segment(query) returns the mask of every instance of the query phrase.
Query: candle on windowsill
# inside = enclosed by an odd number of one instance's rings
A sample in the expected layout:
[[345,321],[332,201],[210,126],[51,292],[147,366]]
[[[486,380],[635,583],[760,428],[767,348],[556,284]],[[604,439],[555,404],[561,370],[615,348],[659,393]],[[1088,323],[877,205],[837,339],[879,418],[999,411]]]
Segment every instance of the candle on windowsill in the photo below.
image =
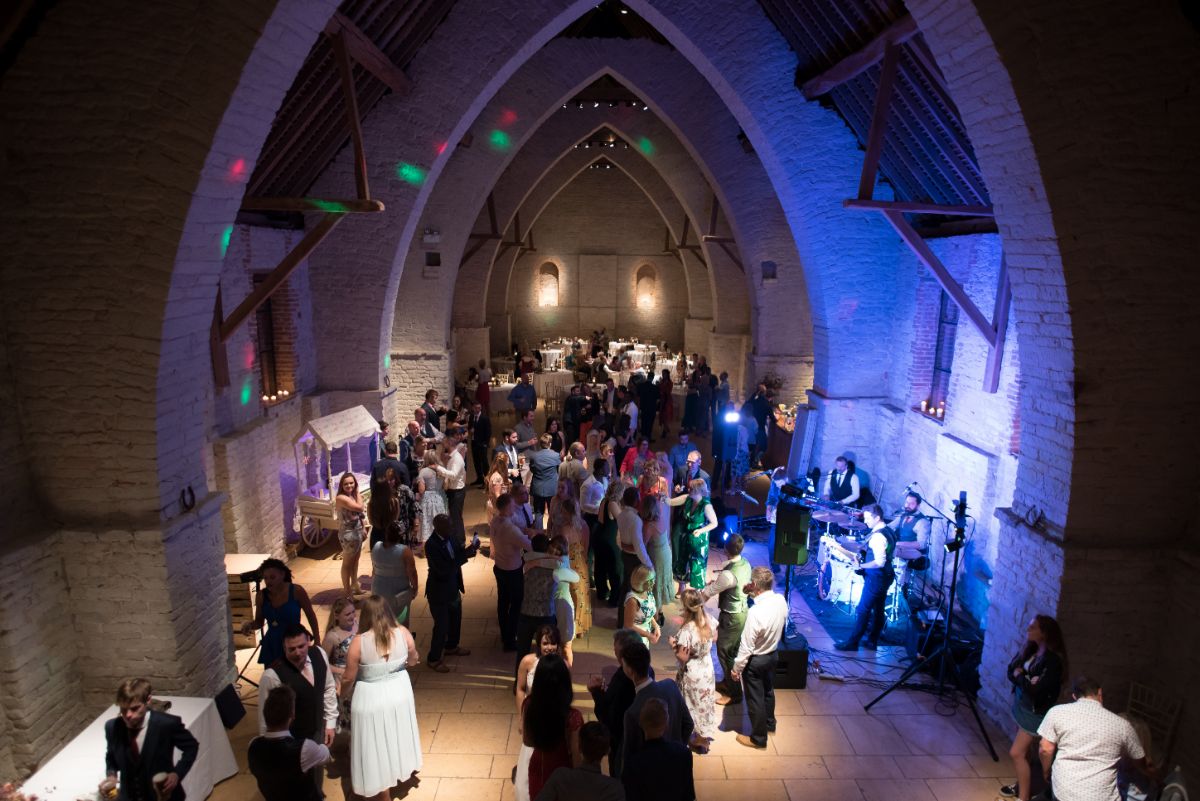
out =
[[945,411],[944,407],[939,407],[937,411],[937,419],[944,419],[944,415]]
[[923,414],[927,412],[928,403],[927,400],[921,400],[920,404],[920,408]]

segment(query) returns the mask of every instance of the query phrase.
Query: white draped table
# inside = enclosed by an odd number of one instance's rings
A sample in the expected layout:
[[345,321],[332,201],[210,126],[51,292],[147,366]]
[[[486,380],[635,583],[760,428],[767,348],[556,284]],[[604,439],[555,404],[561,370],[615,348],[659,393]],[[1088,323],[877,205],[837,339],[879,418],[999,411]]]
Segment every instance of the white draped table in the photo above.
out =
[[557,398],[563,389],[574,383],[573,372],[564,370],[548,371],[533,374],[532,381],[539,399]]
[[[106,776],[106,751],[105,722],[118,716],[118,708],[113,704],[86,727],[23,785],[24,792],[37,795],[39,801],[69,801],[98,798],[98,785]],[[155,696],[158,700],[171,702],[169,713],[181,717],[188,730],[200,744],[196,761],[182,783],[188,799],[196,801],[209,797],[215,784],[237,773],[238,768],[228,737],[212,699],[187,697]]]

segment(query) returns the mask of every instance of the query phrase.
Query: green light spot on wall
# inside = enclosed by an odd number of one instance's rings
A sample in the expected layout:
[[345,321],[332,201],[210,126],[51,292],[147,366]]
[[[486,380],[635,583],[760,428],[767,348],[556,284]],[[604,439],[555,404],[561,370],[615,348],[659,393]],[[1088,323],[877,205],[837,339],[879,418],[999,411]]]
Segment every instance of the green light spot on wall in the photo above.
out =
[[427,171],[421,167],[405,162],[400,162],[397,167],[397,174],[400,179],[405,182],[415,186],[419,186],[423,184],[427,175]]
[[233,226],[231,225],[225,227],[222,232],[220,249],[221,257],[224,258],[230,244],[233,231]]
[[391,359],[390,354],[385,354],[383,361],[383,365],[385,370],[390,368]]
[[327,213],[344,213],[348,212],[348,208],[344,204],[334,201],[319,199],[310,199],[310,203],[316,208]]
[[641,137],[637,143],[639,150],[644,154],[648,156],[653,155],[655,151],[655,148],[652,142],[646,137]]
[[244,406],[250,403],[252,396],[252,389],[251,380],[248,376],[244,381],[240,393],[240,403]]
[[489,137],[489,141],[493,149],[500,150],[507,150],[511,145],[511,138],[508,133],[498,129],[491,131]]

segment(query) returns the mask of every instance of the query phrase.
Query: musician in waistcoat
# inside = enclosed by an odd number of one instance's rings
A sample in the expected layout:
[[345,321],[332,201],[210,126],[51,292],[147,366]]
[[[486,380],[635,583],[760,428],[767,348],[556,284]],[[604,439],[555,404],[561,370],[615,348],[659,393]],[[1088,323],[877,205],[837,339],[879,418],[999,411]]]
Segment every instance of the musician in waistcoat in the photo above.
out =
[[870,530],[863,556],[862,569],[864,580],[861,596],[857,609],[854,629],[846,640],[835,644],[837,650],[857,651],[864,636],[866,640],[861,644],[873,651],[876,647],[885,622],[885,607],[888,590],[894,579],[893,559],[896,543],[896,534],[884,523],[882,510],[878,504],[870,504],[863,509],[864,521]]
[[718,700],[718,704],[739,703],[742,697],[742,688],[740,682],[733,681],[730,676],[737,654],[748,611],[747,597],[743,588],[751,581],[752,565],[741,555],[744,548],[744,540],[740,534],[731,534],[724,546],[729,559],[721,567],[714,578],[700,592],[705,601],[718,595],[719,615],[717,637],[717,654],[724,678],[715,686],[723,694]]
[[908,492],[905,498],[903,509],[887,525],[895,534],[898,543],[914,543],[923,551],[929,547],[932,523],[930,519],[919,510],[921,501],[920,496],[914,492]]
[[286,684],[270,690],[261,703],[263,717],[267,726],[266,733],[251,740],[248,751],[248,765],[257,782],[258,788],[266,801],[322,801],[322,793],[313,782],[309,771],[331,760],[329,748],[310,739],[294,737],[289,730],[295,718],[296,693]]
[[[271,690],[281,686],[290,687],[295,694],[294,718],[289,728],[291,735],[298,740],[307,739],[326,746],[332,745],[338,717],[337,686],[323,649],[310,647],[312,642],[309,632],[301,624],[287,626],[283,634],[284,657],[273,662],[262,674],[259,689],[259,698],[269,697]],[[319,788],[323,785],[323,771],[318,765],[309,771],[312,782]],[[269,729],[264,714],[264,705],[259,705],[259,735],[265,735]]]
[[[112,797],[122,801],[156,801],[161,798],[177,801],[184,801],[186,795],[181,784],[198,756],[199,744],[178,716],[150,710],[151,686],[147,679],[126,680],[117,690],[116,699],[119,715],[105,724],[106,746],[106,779],[99,784],[102,797],[107,799],[119,780],[119,791]],[[155,786],[154,777],[160,774],[166,777],[160,782],[161,796]],[[177,762],[173,757],[177,748],[181,755]]]
[[845,456],[839,456],[835,461],[835,467],[826,478],[826,484],[823,495],[826,499],[849,506],[859,501],[861,494],[861,485],[855,469],[850,466]]

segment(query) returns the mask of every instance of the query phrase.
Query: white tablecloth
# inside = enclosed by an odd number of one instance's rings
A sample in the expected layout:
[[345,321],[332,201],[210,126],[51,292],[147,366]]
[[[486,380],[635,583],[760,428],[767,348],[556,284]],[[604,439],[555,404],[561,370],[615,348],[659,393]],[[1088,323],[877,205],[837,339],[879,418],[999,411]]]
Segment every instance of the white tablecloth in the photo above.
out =
[[560,348],[546,348],[541,351],[543,359],[543,368],[549,370],[557,370],[560,366],[564,351]]
[[[105,723],[118,715],[118,708],[113,704],[94,720],[24,784],[22,789],[44,801],[69,801],[98,798],[98,786],[106,774],[105,756],[106,752]],[[188,799],[192,801],[208,798],[216,783],[237,773],[238,768],[228,737],[212,699],[162,696],[158,699],[171,702],[170,713],[182,718],[187,728],[200,744],[196,761],[182,783]]]
[[508,395],[515,386],[515,383],[504,383],[490,388],[490,408],[492,412],[514,412],[512,403],[508,399]]
[[532,381],[539,399],[554,398],[559,397],[563,389],[574,383],[573,372],[562,370],[560,371],[551,371],[533,374]]

